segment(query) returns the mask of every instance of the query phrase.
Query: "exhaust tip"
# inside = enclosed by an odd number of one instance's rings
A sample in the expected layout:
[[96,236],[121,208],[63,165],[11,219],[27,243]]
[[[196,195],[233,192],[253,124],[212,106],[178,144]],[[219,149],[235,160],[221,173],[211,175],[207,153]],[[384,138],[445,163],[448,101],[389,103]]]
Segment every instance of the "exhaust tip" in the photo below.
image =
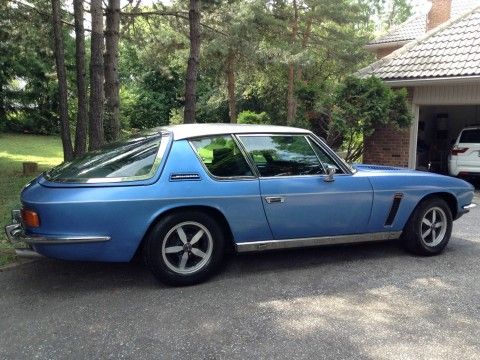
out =
[[30,249],[15,249],[15,252],[18,257],[25,258],[41,258],[44,256]]

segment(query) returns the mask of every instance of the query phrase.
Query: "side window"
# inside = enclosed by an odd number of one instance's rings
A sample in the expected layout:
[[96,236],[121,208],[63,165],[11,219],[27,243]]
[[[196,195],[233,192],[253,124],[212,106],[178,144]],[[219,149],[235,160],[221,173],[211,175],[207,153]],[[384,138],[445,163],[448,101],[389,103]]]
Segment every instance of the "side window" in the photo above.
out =
[[343,172],[331,157],[319,146],[314,142],[310,141],[315,152],[317,156],[321,162],[324,168],[331,167],[335,168],[337,174]]
[[204,164],[211,174],[218,177],[228,177],[249,176],[253,176],[252,172],[247,162],[231,136],[227,135],[221,135],[196,139],[192,140],[191,143]]
[[459,143],[480,143],[480,129],[469,129],[467,130],[463,130],[462,134],[461,135]]
[[324,174],[325,170],[316,155],[306,138],[302,135],[267,135],[263,136],[239,136],[242,142],[252,158],[262,177],[281,176],[310,175],[320,174]]

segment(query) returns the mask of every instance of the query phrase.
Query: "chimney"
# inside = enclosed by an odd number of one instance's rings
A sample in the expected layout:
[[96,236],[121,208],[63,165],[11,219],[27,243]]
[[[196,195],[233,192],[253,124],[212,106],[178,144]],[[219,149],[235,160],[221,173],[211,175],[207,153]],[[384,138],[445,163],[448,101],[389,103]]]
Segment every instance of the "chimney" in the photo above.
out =
[[435,28],[450,19],[451,11],[451,4],[452,0],[431,0],[432,5],[430,10],[427,16],[426,30],[429,31]]

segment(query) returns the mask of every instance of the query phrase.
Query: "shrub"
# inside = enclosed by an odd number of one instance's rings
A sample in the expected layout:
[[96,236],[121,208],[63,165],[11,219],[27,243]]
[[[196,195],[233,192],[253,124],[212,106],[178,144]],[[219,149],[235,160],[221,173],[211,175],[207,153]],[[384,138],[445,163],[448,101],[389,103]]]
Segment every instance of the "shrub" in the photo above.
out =
[[270,118],[266,112],[257,113],[252,111],[246,110],[241,112],[238,115],[237,122],[243,124],[268,124],[272,123]]
[[405,89],[395,90],[389,87],[381,80],[375,77],[363,78],[349,77],[336,90],[333,107],[332,116],[333,121],[332,125],[335,130],[342,134],[344,141],[343,147],[346,152],[346,161],[354,161],[360,158],[363,154],[363,142],[364,136],[368,136],[372,134],[378,126],[386,125],[390,125],[402,128],[408,127],[413,119],[407,105],[407,92]]

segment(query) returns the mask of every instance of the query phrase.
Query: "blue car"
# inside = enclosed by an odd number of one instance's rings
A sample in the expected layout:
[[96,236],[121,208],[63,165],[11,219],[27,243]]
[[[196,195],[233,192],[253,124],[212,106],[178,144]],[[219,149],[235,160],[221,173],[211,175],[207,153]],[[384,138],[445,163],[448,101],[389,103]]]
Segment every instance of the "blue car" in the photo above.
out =
[[140,253],[157,279],[169,284],[182,285],[198,283],[213,274],[230,248],[238,252],[261,251],[332,244],[399,239],[406,249],[416,254],[433,255],[441,253],[450,239],[453,221],[472,209],[473,188],[469,183],[455,178],[401,168],[371,165],[349,166],[312,132],[297,128],[256,125],[197,124],[162,127],[110,145],[48,171],[26,185],[21,194],[22,210],[13,210],[13,223],[5,228],[11,242],[27,243],[31,250],[18,250],[25,255],[39,254],[58,259],[88,261],[127,262]]

